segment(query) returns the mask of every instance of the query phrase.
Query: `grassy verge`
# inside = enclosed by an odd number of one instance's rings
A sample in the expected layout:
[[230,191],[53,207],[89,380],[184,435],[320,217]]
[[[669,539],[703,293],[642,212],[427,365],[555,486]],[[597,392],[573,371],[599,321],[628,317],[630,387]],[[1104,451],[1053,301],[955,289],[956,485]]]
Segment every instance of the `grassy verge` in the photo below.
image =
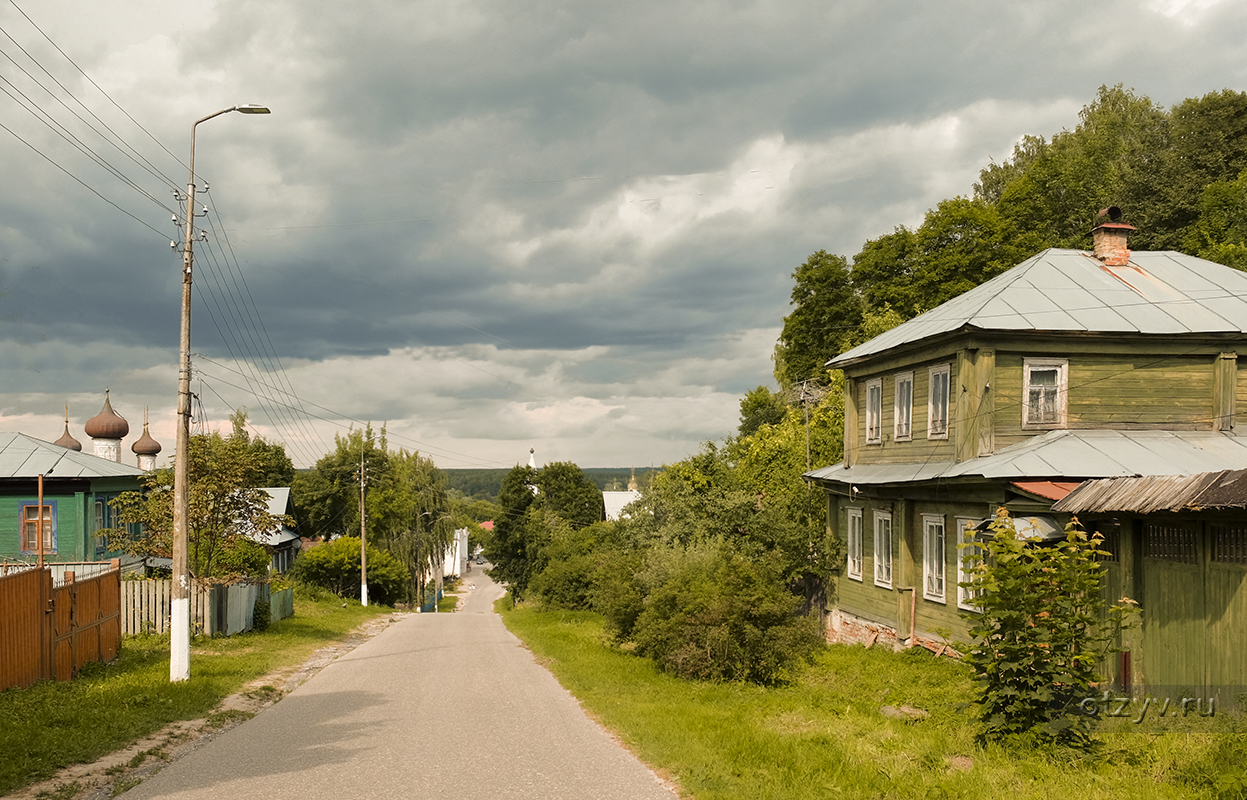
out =
[[0,796],[50,776],[69,764],[88,762],[127,746],[171,722],[205,717],[222,699],[268,671],[303,662],[314,650],[344,637],[347,632],[368,619],[391,611],[348,602],[344,609],[340,599],[313,601],[299,598],[294,617],[275,623],[266,632],[218,639],[199,639],[192,641],[191,680],[175,684],[169,682],[169,642],[167,637],[126,637],[119,656],[113,663],[88,665],[76,680],[64,682],[47,681],[26,689],[10,689],[0,694]]
[[[1217,771],[1238,753],[1245,734],[1241,718],[1228,717],[1151,720],[1137,726],[1124,719],[1103,723],[1099,731],[1105,747],[1092,757],[1068,752],[1022,752],[974,745],[973,718],[958,706],[970,695],[970,677],[963,666],[920,649],[902,653],[833,645],[792,685],[771,689],[745,685],[691,683],[659,674],[650,662],[604,644],[600,619],[591,614],[510,609],[499,603],[505,622],[587,708],[647,763],[674,776],[688,795],[699,800],[738,798],[788,800],[834,796],[880,798],[1106,798],[1236,797],[1217,788]],[[890,719],[879,709],[904,705],[928,712],[920,719]]]
[[459,598],[456,596],[447,595],[440,599],[437,606],[437,612],[440,613],[453,612],[457,605]]

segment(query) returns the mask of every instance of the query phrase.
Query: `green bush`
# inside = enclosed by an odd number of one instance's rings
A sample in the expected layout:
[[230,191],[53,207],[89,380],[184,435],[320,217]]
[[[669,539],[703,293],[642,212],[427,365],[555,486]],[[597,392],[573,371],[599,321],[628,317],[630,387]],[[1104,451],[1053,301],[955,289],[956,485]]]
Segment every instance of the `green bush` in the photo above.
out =
[[723,546],[711,549],[690,549],[658,567],[666,578],[650,592],[632,630],[637,652],[653,659],[665,671],[687,678],[717,681],[745,681],[769,685],[782,681],[792,668],[811,659],[823,644],[815,619],[795,615],[802,601],[783,588],[781,559],[773,554],[748,556]]
[[[297,581],[328,589],[341,597],[360,598],[360,539],[356,537],[340,537],[300,555],[291,571]],[[404,598],[409,575],[407,569],[390,554],[370,545],[367,550],[369,598],[371,602],[386,605],[393,605]]]
[[991,525],[992,536],[983,546],[970,548],[970,578],[964,585],[975,594],[978,614],[967,614],[974,643],[965,661],[974,670],[981,723],[980,740],[1020,744],[1051,743],[1082,749],[1091,748],[1090,719],[1078,709],[1079,701],[1094,695],[1092,684],[1099,679],[1098,667],[1125,625],[1132,601],[1114,605],[1104,614],[1100,591],[1104,571],[1097,539],[1091,539],[1071,522],[1064,540],[1050,545],[1019,536],[1007,512],[1002,507]]
[[269,599],[263,596],[257,596],[253,611],[253,618],[252,631],[259,633],[265,631],[269,628],[271,621],[271,605]]

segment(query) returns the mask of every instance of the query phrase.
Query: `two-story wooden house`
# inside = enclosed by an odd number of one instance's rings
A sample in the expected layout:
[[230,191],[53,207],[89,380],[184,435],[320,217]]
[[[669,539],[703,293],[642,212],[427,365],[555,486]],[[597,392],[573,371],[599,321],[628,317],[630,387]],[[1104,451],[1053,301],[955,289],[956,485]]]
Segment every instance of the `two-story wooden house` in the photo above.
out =
[[968,638],[959,610],[970,607],[962,590],[960,532],[991,517],[1003,505],[1033,535],[1058,536],[1069,516],[1053,512],[1051,505],[1084,480],[1117,476],[1190,474],[1247,468],[1247,440],[1234,432],[1247,408],[1247,370],[1239,370],[1238,356],[1247,349],[1247,273],[1174,252],[1131,252],[1125,248],[1130,225],[1109,221],[1094,230],[1094,252],[1050,248],[968,292],[841,355],[827,364],[845,373],[845,461],[807,474],[828,493],[828,524],[843,542],[848,557],[836,584],[829,636],[838,641],[902,643]]

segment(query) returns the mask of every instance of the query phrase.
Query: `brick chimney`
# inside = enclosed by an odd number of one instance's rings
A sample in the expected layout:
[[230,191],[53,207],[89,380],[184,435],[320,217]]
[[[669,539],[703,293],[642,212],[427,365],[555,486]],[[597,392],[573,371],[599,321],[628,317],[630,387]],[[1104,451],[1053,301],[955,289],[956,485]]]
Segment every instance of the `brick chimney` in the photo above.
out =
[[1097,226],[1092,231],[1094,256],[1107,266],[1124,266],[1129,263],[1130,251],[1127,246],[1127,238],[1130,231],[1137,230],[1132,226],[1121,221],[1122,213],[1119,207],[1113,206],[1100,211],[1097,216]]

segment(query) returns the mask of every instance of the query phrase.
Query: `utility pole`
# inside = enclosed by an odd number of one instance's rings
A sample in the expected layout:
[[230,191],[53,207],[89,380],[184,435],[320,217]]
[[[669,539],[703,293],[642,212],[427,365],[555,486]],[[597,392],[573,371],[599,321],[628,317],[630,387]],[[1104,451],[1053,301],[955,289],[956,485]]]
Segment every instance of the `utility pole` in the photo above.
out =
[[361,602],[364,607],[368,607],[368,593],[366,555],[366,525],[365,498],[366,470],[364,458],[366,443],[361,433],[360,484],[360,515],[361,547]]
[[170,617],[170,682],[188,681],[190,674],[190,611],[189,538],[189,452],[191,405],[190,378],[191,374],[190,337],[191,296],[193,279],[194,204],[196,192],[195,163],[195,139],[198,124],[234,111],[246,114],[269,114],[269,108],[258,105],[249,104],[226,108],[195,121],[191,127],[189,174],[186,196],[186,216],[184,220],[181,318],[176,440],[174,458],[172,562],[172,579]]

